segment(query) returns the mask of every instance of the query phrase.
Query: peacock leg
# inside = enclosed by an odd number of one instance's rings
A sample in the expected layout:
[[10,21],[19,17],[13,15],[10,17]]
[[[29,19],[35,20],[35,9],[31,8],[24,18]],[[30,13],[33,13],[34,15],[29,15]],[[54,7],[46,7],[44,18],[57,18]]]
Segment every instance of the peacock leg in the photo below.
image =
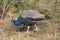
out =
[[28,32],[30,28],[30,26],[26,26],[28,27],[26,32],[28,33]]
[[35,23],[35,27],[34,31],[41,31]]

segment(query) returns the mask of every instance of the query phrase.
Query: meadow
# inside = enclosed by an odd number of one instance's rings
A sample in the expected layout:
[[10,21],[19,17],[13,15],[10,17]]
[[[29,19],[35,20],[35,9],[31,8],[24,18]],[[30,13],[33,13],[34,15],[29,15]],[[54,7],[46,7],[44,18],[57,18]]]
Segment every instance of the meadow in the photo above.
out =
[[[40,0],[38,1],[34,1],[36,2],[31,1],[27,1],[29,2],[25,1],[29,4],[29,6],[21,7],[22,6],[19,7],[18,5],[17,10],[12,4],[10,7],[4,19],[0,19],[0,40],[60,40],[60,0],[57,0],[57,3],[56,0],[49,0],[51,1],[43,0],[44,1]],[[30,33],[23,32],[17,31],[19,32],[15,31],[20,29],[20,25],[19,27],[17,27],[11,23],[11,18],[14,14],[15,19],[23,12],[21,11],[27,10],[31,10],[29,9],[37,10],[41,13],[45,15],[47,15],[51,14],[52,15],[52,19],[46,19],[38,22],[40,23],[37,23],[37,26],[42,30],[39,32],[35,32],[32,30],[28,32]],[[36,4],[33,3],[37,2],[36,3]],[[25,25],[21,26],[24,27],[24,26]],[[29,3],[32,2],[31,4]],[[36,6],[31,6],[34,5]],[[39,5],[39,6],[38,7],[38,5]],[[19,8],[20,8],[20,9],[19,10]],[[24,10],[24,8],[25,8],[25,9]],[[0,11],[0,13],[1,13],[1,12]]]

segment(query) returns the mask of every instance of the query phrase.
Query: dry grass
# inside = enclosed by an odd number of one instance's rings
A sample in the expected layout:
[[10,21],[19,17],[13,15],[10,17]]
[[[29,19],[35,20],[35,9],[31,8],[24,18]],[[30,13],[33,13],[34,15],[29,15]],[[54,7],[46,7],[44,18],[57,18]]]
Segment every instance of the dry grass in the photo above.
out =
[[48,35],[39,35],[41,34],[37,35],[35,32],[35,34],[30,32],[28,33],[23,33],[17,32],[19,33],[14,34],[16,33],[10,33],[15,35],[10,35],[6,34],[0,35],[0,37],[1,35],[0,40],[55,40],[55,36],[47,34]]
[[[34,31],[30,31],[29,33],[26,33],[26,32],[20,32],[19,30],[18,32],[15,31],[17,30],[17,27],[11,23],[11,16],[15,15],[15,18],[18,17],[18,15],[20,15],[20,14],[13,14],[10,12],[7,14],[8,16],[7,15],[5,19],[2,20],[0,20],[0,40],[60,40],[60,11],[59,11],[60,9],[59,8],[60,8],[60,6],[56,6],[56,8],[58,8],[58,9],[55,10],[53,10],[55,8],[53,7],[54,5],[52,5],[52,3],[54,4],[54,2],[53,2],[55,0],[51,1],[52,2],[50,6],[49,4],[46,4],[44,2],[42,2],[43,3],[41,6],[42,9],[45,9],[49,11],[49,13],[52,13],[53,16],[53,19],[46,19],[46,20],[40,21],[40,23],[38,23],[38,26],[41,30],[40,32],[34,32]],[[59,14],[58,11],[59,11]],[[55,11],[57,11],[55,12]],[[40,4],[40,3],[39,3]],[[59,9],[59,10],[58,10]],[[53,12],[54,12],[54,13]],[[12,14],[12,15],[11,14]]]
[[[1,22],[0,22],[0,40],[59,40],[60,39],[59,36],[60,35],[56,25],[55,25],[55,23],[54,23],[55,21],[53,21],[53,19],[50,20],[44,20],[40,22],[40,24],[38,24],[38,26],[42,31],[39,32],[30,31],[29,33],[26,33],[26,32],[20,32],[20,31],[16,32],[16,28],[15,25],[11,24],[11,21],[10,18],[7,17],[7,18],[5,18],[4,20],[1,20]],[[8,19],[7,18],[8,18]],[[8,21],[8,22],[7,22]]]

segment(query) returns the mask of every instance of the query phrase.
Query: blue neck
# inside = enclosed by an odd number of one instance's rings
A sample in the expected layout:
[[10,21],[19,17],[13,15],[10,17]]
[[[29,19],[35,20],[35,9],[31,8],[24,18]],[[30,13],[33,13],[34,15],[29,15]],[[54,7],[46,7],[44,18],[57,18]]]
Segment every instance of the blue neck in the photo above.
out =
[[20,26],[21,24],[19,21],[15,20],[13,20],[13,22],[16,26]]
[[13,22],[16,26],[20,26],[24,20],[23,21],[23,17],[19,16],[17,20],[13,20]]

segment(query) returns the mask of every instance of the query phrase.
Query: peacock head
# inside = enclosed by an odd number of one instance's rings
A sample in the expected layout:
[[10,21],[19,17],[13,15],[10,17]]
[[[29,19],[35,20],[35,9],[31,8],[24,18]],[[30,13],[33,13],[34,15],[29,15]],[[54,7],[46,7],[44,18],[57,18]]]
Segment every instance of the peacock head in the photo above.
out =
[[15,23],[15,20],[11,20],[12,23]]
[[15,20],[15,17],[13,15],[11,18],[11,23],[16,26],[19,26],[20,25],[19,21]]

